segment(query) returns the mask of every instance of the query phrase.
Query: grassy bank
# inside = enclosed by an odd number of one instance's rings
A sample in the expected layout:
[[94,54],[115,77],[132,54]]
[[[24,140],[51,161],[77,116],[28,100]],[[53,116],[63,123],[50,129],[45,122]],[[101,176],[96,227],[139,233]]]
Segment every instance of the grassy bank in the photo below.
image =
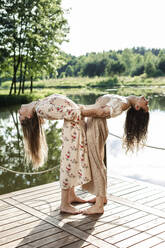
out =
[[129,94],[141,95],[142,94],[146,96],[154,94],[161,94],[165,95],[165,88],[162,86],[165,86],[165,77],[153,78],[147,78],[143,75],[138,77],[122,77],[124,76],[119,77],[115,76],[113,77],[109,77],[81,78],[72,78],[54,79],[35,81],[34,86],[33,92],[31,95],[29,90],[30,82],[26,82],[25,94],[19,96],[17,95],[8,96],[11,82],[5,82],[1,84],[0,95],[0,107],[18,104],[26,103],[37,99],[42,98],[55,93],[60,94],[68,95],[99,94],[114,93],[122,95],[131,95]]
[[[165,77],[149,78],[147,78],[144,73],[144,75],[132,77],[128,76],[123,76],[103,77],[93,77],[95,78],[81,77],[73,78],[73,77],[58,79],[48,79],[35,81],[33,87],[38,89],[47,88],[67,89],[70,88],[82,88],[86,87],[86,88],[90,87],[94,88],[95,87],[105,87],[126,86],[161,86],[165,85]],[[1,89],[9,89],[11,84],[11,81],[6,81],[8,82],[3,82],[1,85]],[[26,82],[26,87],[29,88],[30,86],[30,82]]]

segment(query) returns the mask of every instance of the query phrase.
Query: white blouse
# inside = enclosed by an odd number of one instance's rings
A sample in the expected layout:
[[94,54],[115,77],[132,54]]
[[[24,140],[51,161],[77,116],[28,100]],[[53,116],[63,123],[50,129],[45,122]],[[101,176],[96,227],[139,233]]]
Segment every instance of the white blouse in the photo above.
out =
[[106,94],[108,95],[104,95],[100,97],[96,100],[96,104],[99,105],[105,105],[109,106],[110,110],[110,115],[111,117],[115,117],[119,115],[123,112],[123,104],[128,104],[128,101],[126,97],[121,96],[113,94]]

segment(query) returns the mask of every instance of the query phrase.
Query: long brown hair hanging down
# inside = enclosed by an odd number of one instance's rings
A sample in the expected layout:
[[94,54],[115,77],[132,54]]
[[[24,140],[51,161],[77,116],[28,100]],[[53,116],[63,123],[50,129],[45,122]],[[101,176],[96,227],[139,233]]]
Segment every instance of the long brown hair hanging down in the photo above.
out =
[[141,109],[137,111],[132,107],[128,109],[126,116],[125,124],[124,128],[124,132],[123,145],[126,150],[126,152],[131,151],[137,150],[141,147],[143,147],[145,143],[147,138],[147,134],[149,119],[149,112],[146,112],[142,109]]

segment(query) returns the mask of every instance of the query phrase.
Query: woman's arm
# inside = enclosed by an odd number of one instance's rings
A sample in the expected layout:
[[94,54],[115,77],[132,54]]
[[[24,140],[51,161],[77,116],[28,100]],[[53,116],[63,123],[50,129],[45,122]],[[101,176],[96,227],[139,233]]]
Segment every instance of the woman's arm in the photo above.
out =
[[88,106],[80,106],[82,116],[85,117],[97,117],[106,118],[110,118],[110,111],[109,107],[105,105],[106,106],[99,106],[91,105],[90,107]]

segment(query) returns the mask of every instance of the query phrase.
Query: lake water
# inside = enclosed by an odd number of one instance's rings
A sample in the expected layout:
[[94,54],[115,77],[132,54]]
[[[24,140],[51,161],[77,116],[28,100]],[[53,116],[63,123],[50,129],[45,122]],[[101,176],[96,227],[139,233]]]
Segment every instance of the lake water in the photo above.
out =
[[[111,135],[109,135],[107,142],[107,172],[108,174],[112,173],[137,179],[160,185],[165,186],[165,150],[155,149],[146,147],[138,152],[137,154],[128,154],[126,155],[122,149],[121,140]],[[17,171],[25,171],[30,172],[34,171],[30,167],[25,165],[24,159],[22,139],[22,132],[18,120],[18,110],[20,106],[15,106],[13,107],[4,109],[0,109],[0,165],[9,169]],[[36,175],[22,175],[4,171],[5,170],[0,169],[0,194],[6,193],[33,186],[47,183],[59,180],[59,167],[55,170],[44,174]],[[150,98],[150,118],[147,145],[165,148],[165,96],[156,95],[151,97]],[[49,148],[48,162],[40,170],[48,169],[59,165],[61,146],[61,128],[62,122],[54,121],[47,121],[45,125],[46,135]],[[115,118],[109,119],[108,122],[109,132],[119,136],[123,136],[123,128],[125,117],[125,112],[123,114]],[[94,103],[96,96],[94,95],[86,96],[68,96],[78,103],[87,104]]]

